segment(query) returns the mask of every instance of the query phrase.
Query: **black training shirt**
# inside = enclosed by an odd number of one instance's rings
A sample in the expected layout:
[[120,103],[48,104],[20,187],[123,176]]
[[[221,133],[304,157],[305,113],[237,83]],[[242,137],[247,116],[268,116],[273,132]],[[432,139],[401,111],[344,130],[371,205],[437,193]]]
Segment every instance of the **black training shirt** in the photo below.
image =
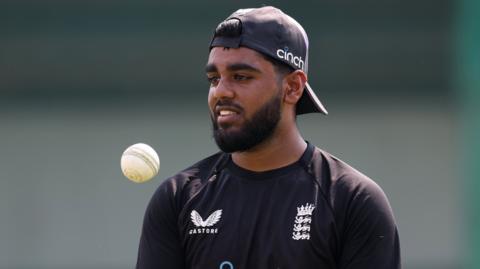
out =
[[219,153],[203,160],[162,183],[153,195],[145,214],[138,256],[137,269],[163,268],[168,269],[192,268],[199,269],[334,269],[338,268],[373,269],[379,268],[392,269],[401,268],[398,233],[391,208],[385,195],[378,185],[364,175],[333,156],[309,144],[300,160],[288,166],[265,172],[251,172],[235,165],[229,154]]

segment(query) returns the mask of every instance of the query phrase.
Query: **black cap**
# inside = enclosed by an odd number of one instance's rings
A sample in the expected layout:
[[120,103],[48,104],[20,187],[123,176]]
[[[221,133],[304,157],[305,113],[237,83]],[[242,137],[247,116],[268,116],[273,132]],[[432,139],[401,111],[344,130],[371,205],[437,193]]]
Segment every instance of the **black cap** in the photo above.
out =
[[[227,47],[231,48],[246,47],[254,50],[285,63],[296,70],[303,70],[307,75],[308,67],[308,47],[309,43],[307,35],[304,29],[296,20],[284,13],[280,9],[270,6],[266,6],[261,8],[239,9],[232,14],[224,21],[233,20],[238,20],[241,25],[241,33],[237,36],[214,36],[211,41],[210,45],[210,49],[214,47]],[[327,115],[327,111],[318,98],[315,93],[307,82],[302,96],[298,102],[296,108],[296,114],[301,114],[318,112]]]

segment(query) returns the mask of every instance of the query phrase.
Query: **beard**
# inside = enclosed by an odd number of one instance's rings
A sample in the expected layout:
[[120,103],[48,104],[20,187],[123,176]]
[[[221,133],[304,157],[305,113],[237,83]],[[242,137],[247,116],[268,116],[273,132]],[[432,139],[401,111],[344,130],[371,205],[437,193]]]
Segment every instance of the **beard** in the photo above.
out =
[[247,119],[243,125],[239,130],[231,130],[220,128],[214,117],[212,115],[213,136],[218,147],[224,152],[229,153],[246,151],[256,146],[270,138],[273,134],[279,122],[281,114],[281,95],[280,93],[273,97],[255,112],[251,119]]

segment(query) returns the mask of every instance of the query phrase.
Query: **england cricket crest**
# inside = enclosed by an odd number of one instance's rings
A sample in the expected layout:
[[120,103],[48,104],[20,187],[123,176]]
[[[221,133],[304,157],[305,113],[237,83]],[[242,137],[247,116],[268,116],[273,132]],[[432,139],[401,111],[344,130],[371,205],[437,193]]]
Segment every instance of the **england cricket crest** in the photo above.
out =
[[297,213],[293,227],[292,239],[297,240],[309,240],[310,238],[310,229],[312,218],[312,213],[315,208],[316,207],[312,204],[306,203],[308,204],[297,207]]

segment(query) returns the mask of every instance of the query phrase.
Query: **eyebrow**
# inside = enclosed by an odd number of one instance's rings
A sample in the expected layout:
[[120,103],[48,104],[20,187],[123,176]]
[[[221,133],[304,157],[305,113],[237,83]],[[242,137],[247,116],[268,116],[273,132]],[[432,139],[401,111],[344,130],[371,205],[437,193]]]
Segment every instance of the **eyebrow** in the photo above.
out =
[[[244,63],[233,63],[235,64],[228,65],[227,68],[228,71],[239,71],[241,70],[250,71],[258,73],[262,73],[260,69],[256,68],[251,65]],[[207,64],[205,68],[205,72],[207,73],[212,72],[218,72],[216,65],[212,64]]]

